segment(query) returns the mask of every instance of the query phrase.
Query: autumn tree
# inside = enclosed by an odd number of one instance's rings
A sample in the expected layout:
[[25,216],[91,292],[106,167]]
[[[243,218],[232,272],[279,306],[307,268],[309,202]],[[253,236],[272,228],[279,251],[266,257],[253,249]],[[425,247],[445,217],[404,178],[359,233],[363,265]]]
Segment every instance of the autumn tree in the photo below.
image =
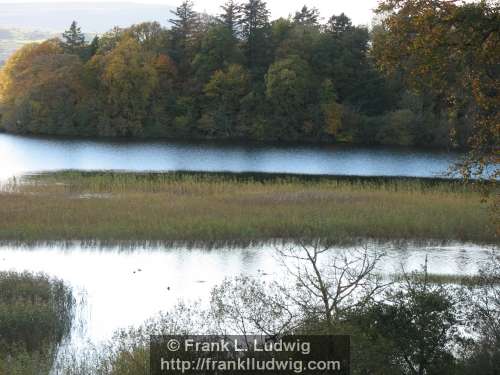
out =
[[[500,8],[497,2],[482,1],[473,3],[461,3],[457,1],[433,0],[387,0],[380,3],[377,13],[384,17],[382,23],[383,30],[377,34],[374,43],[374,54],[381,69],[389,74],[398,74],[409,87],[420,92],[431,91],[442,109],[447,111],[450,121],[455,122],[462,117],[474,125],[468,140],[469,150],[468,156],[456,167],[466,179],[473,177],[489,177],[494,178],[498,176],[499,117],[497,112],[500,107],[499,84],[499,67],[500,46],[499,42]],[[456,137],[456,130],[452,130],[451,137]]]
[[173,126],[176,113],[176,104],[178,93],[177,85],[178,79],[178,70],[174,61],[167,54],[160,54],[155,57],[151,56],[151,62],[157,78],[157,83],[152,86],[153,90],[150,96],[151,100],[150,105],[144,125],[144,135],[148,137],[172,137],[176,135]]
[[134,38],[142,47],[146,51],[156,53],[165,53],[168,42],[168,35],[165,29],[157,22],[146,22],[134,25],[127,29],[124,34],[128,37]]
[[99,75],[99,92],[102,97],[103,106],[98,130],[100,135],[115,136],[137,136],[143,134],[145,121],[151,108],[153,94],[158,86],[158,73],[154,66],[157,61],[151,53],[145,53],[138,42],[131,38],[126,38],[120,42],[112,52],[102,56],[97,56],[91,61]]
[[28,44],[16,52],[7,62],[0,75],[0,107],[2,107],[2,127],[9,131],[17,133],[46,134],[85,134],[85,129],[79,126],[79,114],[87,94],[82,79],[83,66],[78,56],[64,54],[57,40],[50,40],[40,44]]
[[321,94],[321,107],[322,113],[324,117],[324,133],[330,136],[334,137],[338,137],[341,131],[342,127],[342,122],[343,114],[344,110],[342,105],[338,103],[338,99],[332,80],[327,79],[322,83]]

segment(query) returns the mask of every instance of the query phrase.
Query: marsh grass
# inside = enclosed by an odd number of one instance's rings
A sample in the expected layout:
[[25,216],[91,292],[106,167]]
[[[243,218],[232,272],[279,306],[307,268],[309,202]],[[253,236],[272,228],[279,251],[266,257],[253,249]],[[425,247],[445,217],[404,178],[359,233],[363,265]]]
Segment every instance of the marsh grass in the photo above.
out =
[[422,282],[425,278],[428,283],[432,284],[443,285],[458,285],[472,287],[480,287],[486,285],[487,281],[483,275],[467,275],[445,274],[414,274],[409,276],[401,274],[393,274],[386,277],[390,280],[398,283],[407,281],[409,277],[413,281],[418,281]]
[[71,291],[61,281],[52,279],[42,274],[36,275],[28,273],[0,272],[0,374],[18,375],[48,374],[55,358],[56,349],[65,336],[69,334],[73,317],[74,300]]
[[86,173],[69,171],[30,176],[4,185],[0,197],[0,241],[28,243],[35,241],[97,241],[115,243],[122,241],[179,243],[246,243],[265,242],[276,239],[289,239],[322,237],[339,242],[347,242],[355,238],[368,238],[382,240],[412,240],[467,241],[482,243],[496,243],[497,237],[488,206],[482,202],[480,193],[458,181],[433,179],[389,178],[350,178],[342,177],[212,173],[140,173],[92,172]]

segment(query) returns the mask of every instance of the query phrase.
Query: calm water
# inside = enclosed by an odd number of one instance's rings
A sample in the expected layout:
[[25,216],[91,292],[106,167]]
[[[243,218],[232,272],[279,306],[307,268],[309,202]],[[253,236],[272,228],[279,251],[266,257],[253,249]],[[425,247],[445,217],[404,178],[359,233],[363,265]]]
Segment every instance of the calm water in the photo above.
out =
[[445,173],[450,165],[458,159],[458,154],[398,148],[372,148],[337,146],[277,146],[198,143],[152,142],[114,142],[37,138],[0,134],[0,179],[29,172],[48,171],[66,169],[91,170],[166,171],[176,170],[250,172],[269,172],[369,176],[404,176],[433,177]]
[[[226,278],[243,274],[254,277],[276,279],[283,277],[284,272],[278,265],[274,248],[266,247],[243,249],[219,250],[150,248],[127,251],[116,249],[101,250],[76,246],[69,249],[61,246],[31,248],[0,246],[0,270],[43,272],[66,281],[72,287],[77,298],[85,297],[86,303],[78,318],[84,324],[84,330],[74,330],[72,343],[88,340],[96,343],[110,338],[114,330],[141,324],[147,319],[171,308],[181,299],[208,301],[211,288]],[[458,159],[458,154],[397,148],[371,148],[336,146],[286,146],[159,142],[114,142],[23,137],[4,134],[0,134],[0,180],[25,173],[68,169],[89,170],[168,171],[174,170],[291,173],[372,176],[401,176],[434,177],[444,174],[452,163]],[[477,272],[478,262],[487,258],[489,249],[468,244],[443,247],[426,247],[409,245],[404,249],[389,245],[385,246],[388,255],[380,265],[380,272],[387,273],[399,272],[402,266],[408,271],[420,268],[428,255],[430,272],[445,274],[472,274]]]
[[[227,277],[234,277],[241,274],[269,280],[281,280],[285,274],[278,260],[275,247],[265,246],[243,249],[229,249],[209,250],[180,248],[170,249],[161,247],[123,251],[116,249],[97,250],[75,246],[68,249],[61,246],[39,247],[32,249],[0,246],[0,271],[12,270],[19,271],[43,272],[63,280],[72,286],[78,299],[85,295],[87,302],[81,316],[85,330],[75,330],[72,341],[81,342],[88,339],[96,343],[110,338],[115,330],[138,325],[162,311],[166,311],[175,305],[179,300],[208,302],[211,288]],[[467,244],[458,244],[446,246],[419,246],[410,244],[403,248],[392,245],[373,245],[368,248],[382,248],[388,253],[380,264],[379,272],[387,274],[401,272],[401,266],[407,271],[421,269],[427,255],[430,273],[451,274],[473,274],[477,272],[478,264],[488,258],[490,248]],[[348,251],[348,248],[338,248],[331,251]]]

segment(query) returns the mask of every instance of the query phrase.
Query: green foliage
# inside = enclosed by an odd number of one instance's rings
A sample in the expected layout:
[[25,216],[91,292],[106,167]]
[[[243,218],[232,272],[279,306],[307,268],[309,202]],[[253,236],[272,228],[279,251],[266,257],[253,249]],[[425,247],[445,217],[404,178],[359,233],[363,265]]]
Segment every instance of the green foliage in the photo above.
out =
[[374,329],[384,338],[392,343],[394,352],[391,362],[396,363],[406,373],[411,374],[415,373],[422,374],[451,374],[453,366],[453,357],[450,351],[450,347],[457,322],[452,299],[442,286],[431,286],[425,282],[410,283],[405,290],[394,291],[388,298],[388,302],[382,306],[377,306],[374,311],[373,322]]
[[249,86],[249,75],[241,65],[230,65],[226,71],[216,71],[204,89],[206,96],[210,103],[207,107],[211,110],[201,119],[206,121],[203,122],[204,130],[207,134],[212,136],[229,137],[237,135],[239,130],[235,129],[238,125],[237,119],[243,97],[248,94]]
[[51,279],[44,275],[35,275],[26,273],[0,272],[0,333],[0,373],[4,374],[23,375],[48,374],[52,363],[55,357],[57,347],[69,332],[73,316],[73,306],[74,302],[71,291],[60,281]]
[[[155,22],[147,22],[122,29],[117,27],[87,43],[78,25],[74,22],[61,41],[55,40],[25,46],[12,56],[0,73],[0,128],[16,133],[130,137],[235,138],[250,140],[319,141],[447,147],[464,146],[473,133],[468,110],[463,106],[451,115],[442,104],[442,95],[429,85],[417,95],[404,86],[414,62],[398,63],[396,75],[382,75],[375,61],[382,67],[389,66],[389,57],[382,59],[398,40],[401,45],[406,40],[397,34],[391,34],[386,24],[375,26],[371,33],[367,28],[355,26],[345,14],[335,15],[322,25],[319,10],[305,6],[288,19],[270,20],[270,13],[264,0],[249,0],[241,5],[231,0],[225,3],[218,18],[196,13],[192,0],[186,0],[174,11],[170,30]],[[480,12],[481,7],[463,6],[456,19],[462,30],[474,18],[489,25]],[[449,133],[455,134],[454,142],[450,141]]]
[[158,73],[154,66],[155,60],[153,55],[145,52],[141,46],[136,40],[129,38],[124,38],[113,51],[103,56],[96,56],[91,63],[95,65],[99,75],[99,91],[101,95],[101,102],[102,108],[99,119],[99,133],[108,136],[140,136],[144,131],[145,120],[150,112],[153,96],[159,84]]
[[70,54],[74,54],[78,55],[81,54],[86,44],[85,37],[81,30],[81,28],[77,25],[76,21],[73,21],[69,29],[62,34],[63,40],[64,40],[62,44],[63,48],[66,52]]
[[316,8],[309,9],[305,4],[299,13],[297,11],[294,17],[294,23],[303,25],[314,26],[318,26],[319,24],[320,14],[318,9]]
[[283,122],[288,122],[285,134],[276,133],[276,138],[297,138],[303,129],[307,116],[307,111],[308,105],[313,99],[312,76],[307,62],[297,56],[292,56],[285,59],[279,60],[272,64],[266,76],[266,95],[272,106],[274,114],[274,120],[278,129],[280,129]]
[[385,118],[384,124],[377,135],[377,141],[382,144],[388,144],[408,146],[413,144],[412,128],[415,123],[415,115],[410,109],[405,109],[392,112],[386,115]]
[[195,37],[198,25],[199,18],[193,7],[193,2],[190,0],[185,0],[176,10],[171,12],[176,17],[169,20],[172,25],[171,32],[171,41],[169,51],[173,59],[182,69],[183,73],[188,73],[196,42]]
[[219,17],[219,21],[224,27],[228,29],[233,37],[237,37],[239,31],[239,27],[241,19],[241,6],[237,4],[234,0],[228,0],[222,7],[223,12]]
[[196,77],[200,84],[208,82],[214,73],[218,70],[226,68],[232,64],[243,63],[243,56],[238,44],[238,40],[234,35],[232,30],[223,24],[218,24],[210,27],[207,32],[201,43],[201,47],[199,51],[196,55],[193,61],[193,67],[196,71]]
[[255,79],[261,79],[271,59],[269,47],[269,33],[270,29],[269,18],[270,13],[265,2],[261,0],[250,0],[242,6],[242,15],[241,19],[242,35],[244,43],[244,48],[247,65],[252,72]]

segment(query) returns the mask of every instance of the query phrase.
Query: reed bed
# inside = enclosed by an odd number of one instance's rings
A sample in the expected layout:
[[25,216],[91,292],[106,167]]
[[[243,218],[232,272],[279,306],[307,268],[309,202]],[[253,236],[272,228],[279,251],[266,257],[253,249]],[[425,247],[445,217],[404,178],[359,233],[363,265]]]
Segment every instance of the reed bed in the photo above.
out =
[[203,173],[86,173],[69,171],[31,176],[4,185],[0,194],[0,241],[32,242],[37,241],[101,241],[110,243],[124,241],[207,242],[262,242],[271,240],[322,237],[334,241],[359,238],[369,238],[381,240],[413,240],[468,241],[483,243],[497,243],[497,237],[489,206],[482,201],[480,193],[458,181],[397,178],[376,178],[314,177],[280,175]]
[[[434,274],[413,274],[411,275],[395,274],[388,275],[386,278],[394,282],[403,283],[407,282],[408,280],[421,282],[426,281],[430,284],[447,285],[458,285],[472,287],[480,287],[485,285],[489,285],[492,283],[496,285],[500,285],[500,280],[493,278],[488,278],[487,275],[467,275],[445,274]],[[385,276],[381,275],[379,276],[383,277]]]
[[42,274],[36,275],[29,273],[0,272],[0,374],[18,375],[37,374],[48,374],[53,364],[58,345],[69,333],[73,317],[73,310],[74,302],[71,290],[60,281],[52,279]]

